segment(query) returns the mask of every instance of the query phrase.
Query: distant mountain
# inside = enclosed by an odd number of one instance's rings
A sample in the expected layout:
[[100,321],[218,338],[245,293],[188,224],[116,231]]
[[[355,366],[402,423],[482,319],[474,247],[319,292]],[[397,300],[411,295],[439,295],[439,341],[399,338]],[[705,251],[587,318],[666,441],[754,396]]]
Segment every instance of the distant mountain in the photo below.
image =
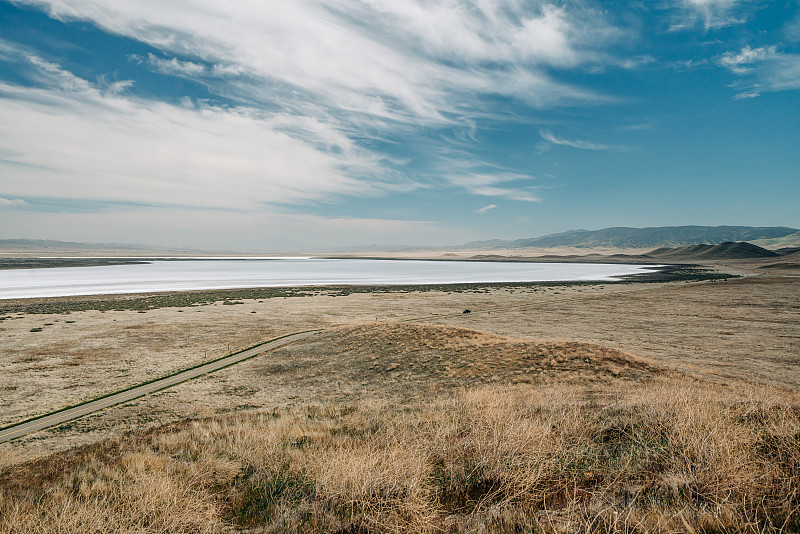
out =
[[324,249],[323,252],[347,254],[357,254],[373,252],[380,252],[384,253],[389,252],[405,252],[431,249],[436,250],[442,247],[425,247],[397,244],[382,245],[376,244],[369,245],[349,246],[332,247],[328,249]]
[[750,241],[764,239],[778,239],[798,232],[798,229],[782,227],[716,226],[677,226],[675,227],[658,227],[640,228],[616,227],[597,230],[575,230],[533,238],[521,239],[510,241],[499,240],[479,241],[468,243],[462,247],[475,249],[486,248],[517,248],[534,247],[539,248],[562,247],[609,247],[632,248],[667,247],[680,247],[698,244],[714,245],[729,242]]
[[0,242],[0,250],[8,251],[9,250],[22,252],[31,251],[31,252],[82,251],[172,251],[195,252],[190,249],[175,249],[150,245],[118,243],[87,243],[50,240],[26,239],[2,239]]
[[708,259],[749,259],[779,257],[779,254],[747,242],[727,242],[716,245],[701,244],[675,248],[660,248],[647,253],[646,256],[656,258],[685,258]]

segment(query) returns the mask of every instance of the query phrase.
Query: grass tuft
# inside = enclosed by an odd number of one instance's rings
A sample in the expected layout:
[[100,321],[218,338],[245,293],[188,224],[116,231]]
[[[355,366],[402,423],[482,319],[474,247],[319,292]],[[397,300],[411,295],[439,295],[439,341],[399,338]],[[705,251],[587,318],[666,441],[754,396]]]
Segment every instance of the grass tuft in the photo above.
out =
[[308,478],[301,473],[285,468],[281,471],[270,473],[259,472],[250,467],[237,477],[233,487],[234,494],[227,518],[242,527],[250,527],[266,523],[272,520],[281,508],[291,508],[296,509],[307,507],[310,500],[314,495],[314,485]]

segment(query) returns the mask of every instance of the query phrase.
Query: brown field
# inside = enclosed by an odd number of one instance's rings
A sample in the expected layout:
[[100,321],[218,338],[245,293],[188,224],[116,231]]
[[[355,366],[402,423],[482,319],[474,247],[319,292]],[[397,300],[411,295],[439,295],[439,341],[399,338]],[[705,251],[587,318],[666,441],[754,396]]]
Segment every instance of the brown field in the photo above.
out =
[[390,292],[263,299],[146,311],[74,311],[68,314],[20,314],[0,322],[0,426],[149,379],[260,340],[308,328],[330,328],[317,336],[180,386],[0,446],[0,532],[173,532],[282,531],[577,532],[787,532],[800,530],[800,279],[793,270],[760,269],[757,263],[738,262],[720,268],[748,276],[715,283],[682,282],[473,289],[469,291]]

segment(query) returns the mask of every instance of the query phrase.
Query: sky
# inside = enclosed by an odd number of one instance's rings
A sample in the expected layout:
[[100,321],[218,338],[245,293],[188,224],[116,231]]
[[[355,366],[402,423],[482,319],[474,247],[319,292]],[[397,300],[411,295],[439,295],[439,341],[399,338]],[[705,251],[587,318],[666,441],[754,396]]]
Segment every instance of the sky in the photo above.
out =
[[518,239],[573,229],[598,229],[611,226],[738,225],[800,227],[800,0],[665,0],[618,2],[519,0],[170,0],[0,0],[0,237],[145,244],[225,250],[321,250],[370,244],[451,245],[491,238]]

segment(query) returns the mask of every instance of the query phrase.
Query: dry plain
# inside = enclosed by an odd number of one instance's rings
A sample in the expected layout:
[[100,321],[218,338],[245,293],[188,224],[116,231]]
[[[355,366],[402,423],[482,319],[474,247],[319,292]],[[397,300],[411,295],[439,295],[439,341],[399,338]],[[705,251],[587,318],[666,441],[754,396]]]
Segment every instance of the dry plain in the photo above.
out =
[[[717,282],[615,283],[443,288],[422,291],[396,290],[343,293],[333,290],[308,291],[306,296],[222,299],[191,305],[122,310],[86,310],[66,313],[30,313],[29,302],[6,302],[6,319],[0,322],[0,425],[5,425],[153,378],[244,346],[283,334],[315,328],[330,329],[320,335],[171,389],[0,446],[0,469],[19,475],[29,461],[78,446],[118,440],[128,432],[155,431],[162,425],[189,419],[207,421],[253,413],[292,418],[305,410],[359,406],[364,413],[384,413],[386,404],[421,408],[451,390],[479,397],[492,389],[490,395],[521,395],[519,388],[534,387],[539,395],[601,403],[645,394],[638,387],[646,383],[655,397],[668,398],[671,381],[694,384],[692,391],[712,388],[720,399],[763,394],[773,404],[780,400],[796,411],[800,368],[800,273],[794,269],[763,269],[765,262],[734,261],[706,266],[742,276]],[[471,530],[463,520],[456,530]],[[539,357],[534,364],[524,358]]]

